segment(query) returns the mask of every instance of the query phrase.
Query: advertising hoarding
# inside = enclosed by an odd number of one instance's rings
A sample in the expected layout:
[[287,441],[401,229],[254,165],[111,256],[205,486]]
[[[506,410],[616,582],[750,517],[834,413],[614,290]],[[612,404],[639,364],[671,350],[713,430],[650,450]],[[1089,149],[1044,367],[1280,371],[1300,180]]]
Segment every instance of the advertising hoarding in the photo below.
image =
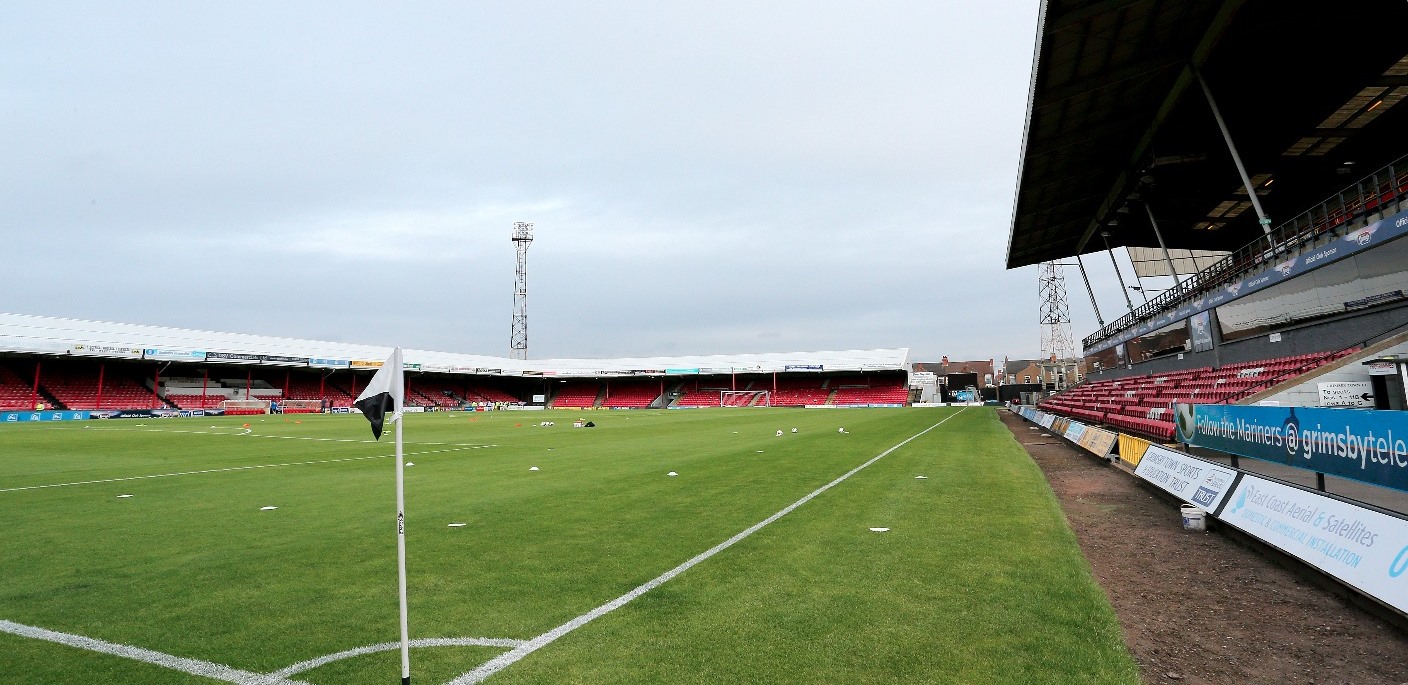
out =
[[1408,610],[1408,521],[1318,493],[1248,474],[1244,474],[1218,519],[1252,536],[1401,611]]
[[1178,440],[1192,445],[1401,490],[1408,490],[1408,412],[1326,408],[1220,405],[1175,405]]
[[1184,501],[1198,506],[1209,512],[1215,512],[1232,489],[1237,472],[1227,467],[1200,459],[1191,455],[1156,445],[1149,445],[1135,470],[1135,475],[1170,493]]

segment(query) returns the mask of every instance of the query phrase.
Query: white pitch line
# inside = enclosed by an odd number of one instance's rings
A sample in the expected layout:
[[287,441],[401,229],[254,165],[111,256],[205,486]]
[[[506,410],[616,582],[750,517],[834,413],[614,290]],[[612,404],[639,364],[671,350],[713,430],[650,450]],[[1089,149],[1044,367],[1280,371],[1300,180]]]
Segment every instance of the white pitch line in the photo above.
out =
[[[0,493],[95,484],[217,473],[241,471],[257,469],[350,462],[364,460],[394,458],[394,455],[375,455],[332,459],[232,467],[115,478],[7,488],[0,488]],[[405,456],[419,456],[463,451],[488,447],[476,445],[454,448],[405,453]]]
[[24,637],[42,640],[90,651],[121,657],[203,677],[239,685],[309,685],[302,681],[295,681],[273,674],[262,674],[237,669],[221,664],[176,656],[142,648],[108,642],[101,640],[0,620],[0,631]]
[[[98,432],[124,432],[169,433],[242,437],[246,436],[269,439],[289,439],[311,441],[372,444],[378,444],[377,440],[358,440],[354,439],[264,434],[253,434],[253,429],[240,429],[235,433],[205,430],[150,428],[128,428],[114,427],[112,428],[99,428]],[[482,446],[463,443],[423,442],[415,442],[406,444],[425,445],[471,447]]]
[[469,685],[480,682],[576,629],[624,605],[744,539],[912,441],[926,434],[967,409],[965,407],[933,425],[906,439],[756,524],[623,595],[530,640],[526,643],[494,658],[478,667],[455,678],[444,685]]
[[[385,642],[344,651],[301,662],[271,673],[272,677],[284,678],[344,659],[379,652],[396,650],[400,648],[400,642]],[[464,646],[480,646],[513,648],[525,644],[526,640],[493,638],[423,638],[408,641],[411,648]]]

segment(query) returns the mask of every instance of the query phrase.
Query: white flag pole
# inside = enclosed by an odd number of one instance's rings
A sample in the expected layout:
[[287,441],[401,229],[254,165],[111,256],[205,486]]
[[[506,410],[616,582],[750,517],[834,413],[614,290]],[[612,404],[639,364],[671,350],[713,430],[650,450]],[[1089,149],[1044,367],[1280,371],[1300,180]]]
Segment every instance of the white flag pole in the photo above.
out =
[[[400,633],[401,643],[402,685],[410,685],[410,673],[407,598],[407,582],[404,527],[404,495],[403,418],[403,409],[398,400],[394,417],[396,422],[395,437],[397,523],[397,535]],[[393,358],[396,365],[402,366],[400,348],[396,348]],[[399,379],[403,371],[403,366],[395,370]],[[397,383],[397,392],[403,392],[403,383]]]

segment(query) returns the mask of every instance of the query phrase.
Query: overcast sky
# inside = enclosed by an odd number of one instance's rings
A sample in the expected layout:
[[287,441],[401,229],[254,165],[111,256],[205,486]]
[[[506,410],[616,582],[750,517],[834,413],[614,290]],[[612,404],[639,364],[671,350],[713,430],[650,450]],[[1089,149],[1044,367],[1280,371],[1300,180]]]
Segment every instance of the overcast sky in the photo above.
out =
[[[0,311],[507,356],[515,256],[509,236],[515,220],[535,223],[529,262],[529,357],[607,357],[910,347],[915,360],[1035,357],[1040,344],[1036,270],[1004,271],[1039,2],[602,2],[71,3],[46,0],[0,6]],[[1108,319],[1123,304],[1107,256],[1086,258]],[[1096,327],[1077,271],[1068,274],[1076,340]]]

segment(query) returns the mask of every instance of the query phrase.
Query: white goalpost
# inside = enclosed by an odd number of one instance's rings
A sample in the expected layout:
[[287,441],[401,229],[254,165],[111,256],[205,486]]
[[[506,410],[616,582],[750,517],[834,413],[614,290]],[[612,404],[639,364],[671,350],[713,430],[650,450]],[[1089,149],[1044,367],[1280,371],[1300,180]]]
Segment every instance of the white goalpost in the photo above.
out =
[[323,406],[323,400],[287,399],[280,402],[279,406],[282,412],[287,414],[306,413],[321,413]]
[[221,407],[227,415],[244,415],[265,414],[269,413],[271,403],[267,400],[234,400],[232,399],[221,402]]
[[771,407],[771,393],[766,390],[755,390],[731,391],[720,391],[720,407]]

